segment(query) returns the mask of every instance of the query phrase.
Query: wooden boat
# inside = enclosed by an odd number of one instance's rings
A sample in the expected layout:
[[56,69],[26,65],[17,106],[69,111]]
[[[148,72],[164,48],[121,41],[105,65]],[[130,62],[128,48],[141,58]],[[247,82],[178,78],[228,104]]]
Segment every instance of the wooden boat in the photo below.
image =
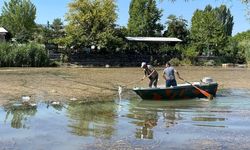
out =
[[[204,95],[198,90],[191,85],[189,84],[180,84],[178,85],[173,87],[151,88],[137,88],[139,87],[133,88],[133,91],[137,94],[144,100],[166,100],[183,99],[200,98],[207,97]],[[203,83],[197,82],[199,83],[194,83],[192,84],[203,90],[209,93],[214,96],[216,96],[217,89],[218,87],[218,83],[214,82],[208,83]]]

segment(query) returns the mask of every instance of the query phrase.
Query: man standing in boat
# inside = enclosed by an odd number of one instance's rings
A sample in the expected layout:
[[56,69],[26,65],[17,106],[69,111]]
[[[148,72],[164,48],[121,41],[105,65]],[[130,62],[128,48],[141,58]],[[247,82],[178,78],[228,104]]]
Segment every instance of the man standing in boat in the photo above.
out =
[[151,88],[153,84],[155,88],[156,86],[157,88],[158,77],[158,73],[152,65],[147,65],[147,63],[143,62],[142,61],[141,68],[145,69],[144,70],[144,75],[142,79],[143,80],[147,77],[148,77],[150,81],[149,83],[149,87]]
[[177,83],[175,77],[175,73],[176,73],[179,79],[183,80],[180,76],[177,70],[172,66],[171,65],[168,61],[166,64],[166,67],[163,71],[163,77],[166,81],[166,87],[175,86],[177,86]]

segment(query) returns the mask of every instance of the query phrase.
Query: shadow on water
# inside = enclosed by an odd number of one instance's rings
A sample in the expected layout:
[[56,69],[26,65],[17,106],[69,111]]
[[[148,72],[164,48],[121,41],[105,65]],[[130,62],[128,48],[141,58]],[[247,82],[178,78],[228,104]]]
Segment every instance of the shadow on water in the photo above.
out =
[[242,148],[248,147],[250,142],[250,136],[247,134],[250,129],[250,95],[248,90],[231,90],[220,91],[215,99],[211,101],[204,99],[181,100],[173,101],[142,101],[134,97],[129,100],[122,99],[118,100],[119,104],[114,102],[96,103],[90,103],[86,104],[79,101],[77,102],[62,103],[55,105],[48,103],[38,103],[36,107],[29,107],[18,104],[10,104],[0,108],[0,118],[4,118],[0,125],[0,135],[0,144],[6,148],[10,147],[14,149],[17,148],[34,149],[33,145],[37,145],[44,149],[128,149],[176,149],[182,147],[189,149],[234,149],[238,144]]

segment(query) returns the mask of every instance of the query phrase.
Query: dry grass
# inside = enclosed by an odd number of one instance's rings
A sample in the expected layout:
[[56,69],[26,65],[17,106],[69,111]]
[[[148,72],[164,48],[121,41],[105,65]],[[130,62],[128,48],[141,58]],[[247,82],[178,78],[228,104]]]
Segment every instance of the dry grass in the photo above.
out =
[[[118,86],[121,85],[127,88],[131,88],[135,86],[147,86],[147,80],[139,82],[143,75],[141,68],[136,68],[4,68],[0,69],[0,85],[1,89],[0,94],[0,104],[5,103],[12,99],[17,100],[23,95],[31,95],[34,100],[39,101],[50,100],[65,101],[74,98],[90,101],[93,100],[103,100],[107,97],[112,96],[117,93]],[[196,81],[208,75],[218,81],[220,88],[246,88],[250,89],[250,70],[245,68],[216,68],[194,67],[181,67],[177,69],[183,78],[189,81]],[[159,85],[164,85],[164,81],[161,76],[163,68],[157,68],[160,74]]]

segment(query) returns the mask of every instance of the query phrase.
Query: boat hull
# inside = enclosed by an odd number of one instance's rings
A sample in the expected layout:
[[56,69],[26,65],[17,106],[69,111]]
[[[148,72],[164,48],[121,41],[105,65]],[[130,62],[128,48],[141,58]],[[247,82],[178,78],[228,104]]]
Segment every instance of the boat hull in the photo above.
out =
[[[183,86],[179,86],[164,88],[134,88],[133,91],[137,94],[144,100],[167,100],[184,99],[201,98],[207,97],[204,95],[198,90],[191,85],[181,85]],[[216,96],[218,85],[217,83],[212,83],[208,84],[198,84],[194,86],[196,86],[203,90],[204,90],[214,96]]]

